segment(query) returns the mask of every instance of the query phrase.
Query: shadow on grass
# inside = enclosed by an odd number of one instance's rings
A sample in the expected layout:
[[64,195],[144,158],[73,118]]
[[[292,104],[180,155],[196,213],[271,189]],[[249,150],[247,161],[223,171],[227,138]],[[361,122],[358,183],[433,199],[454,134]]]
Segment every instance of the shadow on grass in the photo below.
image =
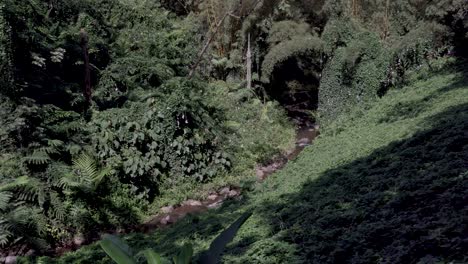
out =
[[[206,249],[213,238],[239,216],[246,207],[255,207],[254,215],[264,221],[247,226],[254,232],[249,231],[229,246],[226,255],[227,261],[253,263],[284,263],[286,258],[291,263],[303,262],[314,263],[434,263],[438,261],[460,263],[468,263],[468,172],[468,104],[463,104],[426,119],[422,125],[427,129],[405,140],[393,143],[372,153],[368,156],[328,171],[303,185],[296,193],[284,195],[278,199],[263,203],[254,201],[247,194],[241,202],[227,202],[222,208],[200,215],[187,217],[171,227],[152,234],[133,234],[126,236],[130,245],[138,250],[150,248],[167,256],[174,256],[184,242],[192,242],[196,247]],[[62,258],[54,263],[112,263],[96,244]],[[266,224],[273,237],[257,236],[258,228],[255,224]],[[460,85],[455,83],[440,89],[461,89]],[[265,255],[271,256],[276,254],[281,256],[267,261],[260,259]],[[253,254],[259,258],[250,259]]]
[[261,211],[265,219],[271,219],[271,225],[278,234],[279,239],[296,246],[302,259],[310,263],[431,263],[442,261],[468,262],[468,104],[464,104],[425,120],[426,127],[431,127],[407,140],[394,143],[373,153],[367,157],[326,172],[317,179],[306,183],[298,193],[283,196],[280,203],[263,204]]

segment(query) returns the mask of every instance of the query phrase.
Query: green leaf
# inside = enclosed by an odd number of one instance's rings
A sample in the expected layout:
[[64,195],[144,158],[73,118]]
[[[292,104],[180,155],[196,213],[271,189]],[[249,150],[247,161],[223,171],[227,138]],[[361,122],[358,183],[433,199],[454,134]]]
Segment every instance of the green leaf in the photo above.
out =
[[148,264],[163,264],[161,256],[157,253],[150,249],[148,249],[143,252],[147,260]]
[[104,239],[99,242],[100,245],[107,254],[118,264],[136,264],[136,262],[133,258],[130,249],[128,245],[116,236],[107,235]]
[[193,255],[193,248],[191,244],[185,244],[181,250],[181,251],[178,256],[173,258],[174,262],[174,264],[190,264],[191,259]]
[[220,262],[221,256],[224,251],[227,244],[232,241],[240,227],[243,225],[252,214],[253,213],[247,212],[240,217],[232,224],[220,234],[216,237],[214,241],[210,245],[208,251],[203,252],[200,259],[200,263],[207,264],[216,264]]

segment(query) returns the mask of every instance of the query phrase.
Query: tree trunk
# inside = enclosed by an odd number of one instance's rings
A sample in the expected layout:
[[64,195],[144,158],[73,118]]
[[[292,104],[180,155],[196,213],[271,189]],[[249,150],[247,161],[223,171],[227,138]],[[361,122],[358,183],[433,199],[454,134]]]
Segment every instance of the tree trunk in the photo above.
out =
[[247,88],[250,89],[251,89],[252,85],[252,54],[251,50],[250,33],[248,36],[248,44],[246,60],[247,73],[246,77],[247,83]]
[[89,61],[88,44],[89,39],[88,36],[87,32],[83,29],[81,29],[80,33],[82,52],[83,50],[84,62],[84,84],[83,93],[85,100],[85,108],[86,110],[90,107],[91,103],[92,90],[91,89],[91,77]]

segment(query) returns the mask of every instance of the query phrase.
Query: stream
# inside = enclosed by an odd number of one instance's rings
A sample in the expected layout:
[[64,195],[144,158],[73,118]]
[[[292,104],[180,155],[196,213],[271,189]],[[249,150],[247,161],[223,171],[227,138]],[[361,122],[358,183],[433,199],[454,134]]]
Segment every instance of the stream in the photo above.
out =
[[[241,191],[238,187],[224,187],[220,191],[210,194],[206,200],[199,201],[190,199],[175,207],[171,206],[161,208],[162,213],[155,216],[136,229],[140,232],[149,232],[155,229],[167,226],[176,222],[189,214],[196,214],[204,212],[210,209],[219,208],[225,200],[240,197]],[[258,165],[255,170],[258,181],[263,181],[275,172],[282,169],[290,160],[294,160],[304,149],[307,145],[308,147],[318,135],[318,126],[313,124],[309,124],[299,127],[297,131],[295,147],[285,154],[275,158],[266,165]]]
[[[232,199],[238,199],[243,191],[237,187],[224,187],[216,192],[210,193],[206,200],[197,200],[189,199],[176,206],[167,206],[160,209],[161,213],[154,215],[146,222],[138,226],[123,230],[102,230],[92,237],[87,239],[80,237],[76,237],[65,246],[55,248],[54,250],[45,254],[51,256],[60,256],[67,252],[76,250],[83,246],[99,240],[101,235],[105,233],[124,234],[135,232],[148,233],[160,228],[165,228],[175,223],[190,214],[199,214],[212,209],[220,208],[225,200]],[[319,126],[312,123],[304,122],[304,120],[294,120],[297,128],[295,147],[284,154],[274,158],[266,164],[258,165],[255,170],[258,182],[262,182],[275,172],[282,169],[290,161],[296,159],[306,146],[310,145],[319,133]]]

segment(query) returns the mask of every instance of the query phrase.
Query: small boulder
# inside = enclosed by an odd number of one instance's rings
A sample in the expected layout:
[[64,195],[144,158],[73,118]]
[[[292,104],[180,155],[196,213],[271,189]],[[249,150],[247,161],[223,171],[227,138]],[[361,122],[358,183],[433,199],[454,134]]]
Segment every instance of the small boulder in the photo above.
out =
[[17,263],[17,256],[7,256],[5,259],[5,264],[13,264]]
[[83,234],[76,234],[73,238],[73,243],[74,245],[79,247],[80,246],[84,244],[85,242],[85,238]]
[[220,201],[207,205],[208,210],[209,209],[217,209],[221,207],[223,203],[222,201]]
[[265,178],[265,174],[264,170],[263,170],[259,168],[256,169],[256,174],[257,178],[263,180]]
[[228,187],[224,187],[226,188],[221,189],[220,193],[219,191],[220,195],[228,195],[230,191],[230,188]]
[[217,199],[218,197],[218,195],[216,194],[213,194],[209,195],[207,199],[212,201]]
[[161,212],[165,214],[169,214],[169,213],[173,212],[174,208],[172,205],[170,206],[162,207],[161,210]]
[[202,206],[202,203],[199,201],[191,199],[188,200],[183,202],[182,205],[189,206]]
[[165,217],[160,220],[160,223],[164,225],[166,225],[170,222],[171,218],[169,215]]
[[228,196],[232,198],[233,197],[235,197],[239,195],[239,192],[235,190],[231,190],[228,195]]

